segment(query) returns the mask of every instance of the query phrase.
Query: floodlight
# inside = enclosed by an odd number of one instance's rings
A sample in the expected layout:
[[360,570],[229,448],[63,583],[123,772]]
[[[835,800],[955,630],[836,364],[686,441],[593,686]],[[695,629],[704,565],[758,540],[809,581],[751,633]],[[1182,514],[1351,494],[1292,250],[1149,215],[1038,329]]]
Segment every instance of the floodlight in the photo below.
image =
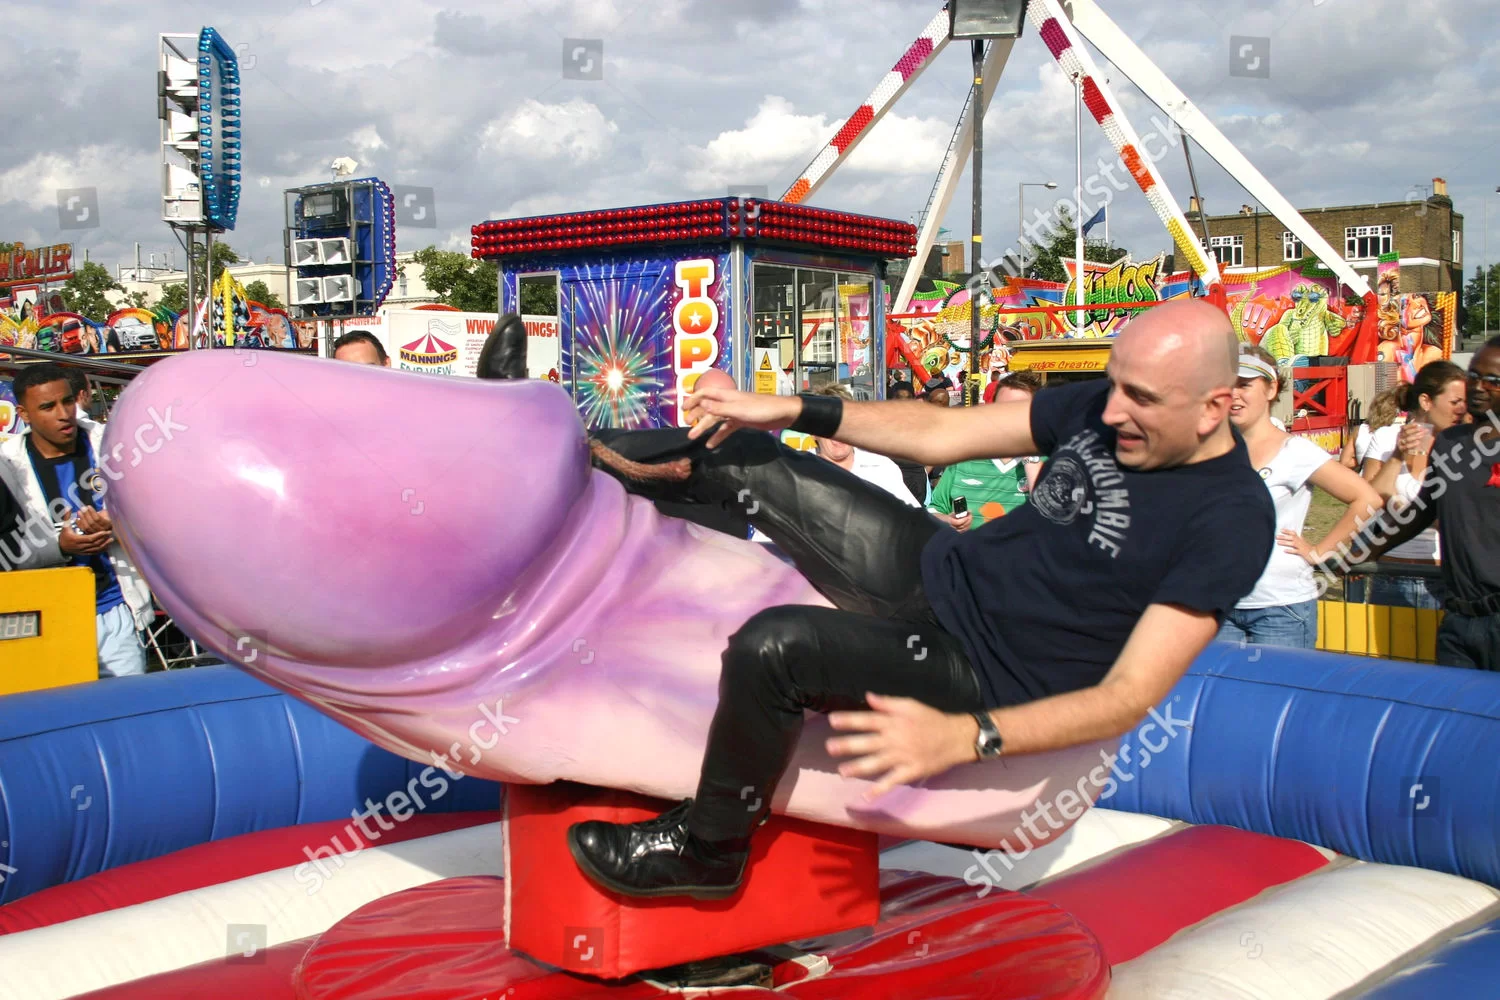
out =
[[322,281],[318,278],[298,278],[294,280],[291,295],[293,305],[302,305],[317,304],[322,302]]
[[986,39],[990,38],[1017,39],[1021,37],[1025,22],[1028,0],[949,0],[950,26],[950,38],[957,40],[964,39]]
[[320,241],[316,239],[295,239],[293,243],[293,267],[301,267],[314,266],[322,263],[320,252]]
[[327,238],[318,240],[320,250],[319,255],[321,263],[329,265],[347,265],[351,259],[351,247],[350,240],[346,238]]
[[322,279],[322,297],[324,302],[335,302],[352,301],[355,296],[355,287],[353,277],[348,275],[329,276]]

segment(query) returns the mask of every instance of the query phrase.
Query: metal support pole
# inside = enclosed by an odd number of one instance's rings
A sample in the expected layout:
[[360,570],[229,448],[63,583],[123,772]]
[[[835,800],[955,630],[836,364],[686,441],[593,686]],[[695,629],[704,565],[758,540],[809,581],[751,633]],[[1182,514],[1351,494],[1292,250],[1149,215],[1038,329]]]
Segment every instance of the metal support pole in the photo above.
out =
[[[1076,184],[1074,194],[1076,237],[1075,241],[1076,263],[1074,306],[1085,305],[1085,248],[1083,207],[1083,179],[1082,128],[1083,100],[1082,75],[1075,77],[1075,133],[1076,155]],[[1081,339],[1084,335],[1086,312],[1079,310],[1074,312],[1075,322],[1075,336]]]
[[192,350],[196,346],[194,341],[196,310],[196,283],[194,277],[194,253],[196,236],[192,227],[185,227],[183,231],[185,236],[187,305],[187,327],[188,349]]
[[1209,254],[1212,254],[1210,235],[1207,222],[1207,215],[1203,200],[1200,193],[1191,154],[1191,138],[1183,133],[1183,146],[1194,197],[1198,205],[1199,213],[1199,221],[1203,228],[1203,238]]
[[[984,109],[983,102],[983,66],[985,54],[985,43],[978,38],[971,42],[973,73],[973,93],[969,104],[973,111],[972,194],[971,283],[970,363],[968,369],[971,375],[976,374],[979,354],[981,302],[978,279],[982,272],[982,162]],[[969,402],[968,388],[966,384],[958,387],[965,405]]]
[[205,226],[204,233],[205,265],[204,311],[205,329],[204,327],[205,347],[213,348],[212,317],[213,277],[212,268],[212,230]]

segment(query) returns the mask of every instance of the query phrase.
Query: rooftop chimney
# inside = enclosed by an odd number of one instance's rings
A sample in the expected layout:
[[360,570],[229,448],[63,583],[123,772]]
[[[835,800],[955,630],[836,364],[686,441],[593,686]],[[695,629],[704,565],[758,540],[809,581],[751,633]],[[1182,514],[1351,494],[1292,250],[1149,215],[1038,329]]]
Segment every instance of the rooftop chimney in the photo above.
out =
[[1188,210],[1188,214],[1202,214],[1201,206],[1197,196],[1190,196],[1190,205]]
[[1243,205],[1239,212],[1243,216],[1251,216],[1256,214],[1256,209],[1250,205]]
[[1433,178],[1433,197],[1448,197],[1448,193],[1446,180],[1439,177]]

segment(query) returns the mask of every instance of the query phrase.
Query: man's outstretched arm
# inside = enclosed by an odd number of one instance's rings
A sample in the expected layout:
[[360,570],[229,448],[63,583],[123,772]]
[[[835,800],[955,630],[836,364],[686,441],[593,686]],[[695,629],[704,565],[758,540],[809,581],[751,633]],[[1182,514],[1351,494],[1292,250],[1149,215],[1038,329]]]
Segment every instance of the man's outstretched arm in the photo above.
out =
[[[1037,449],[1031,435],[1030,402],[1015,402],[976,407],[941,407],[920,401],[854,402],[842,402],[842,417],[834,439],[877,453],[931,465],[947,465],[970,459],[1018,457],[1034,454]],[[716,446],[734,430],[744,427],[778,431],[790,427],[802,414],[802,398],[749,393],[714,386],[688,397],[686,416],[696,425],[690,435],[696,438],[712,431],[711,446]]]
[[[1215,615],[1168,604],[1152,604],[1142,615],[1111,670],[1099,685],[989,712],[1002,736],[1004,755],[1043,752],[1122,736],[1136,726],[1172,688],[1218,632]],[[826,750],[834,756],[859,756],[840,767],[841,775],[876,779],[870,797],[942,772],[958,764],[974,761],[978,725],[970,715],[944,713],[913,699],[870,695],[871,712],[834,712],[829,719],[834,729],[851,733],[829,739]]]

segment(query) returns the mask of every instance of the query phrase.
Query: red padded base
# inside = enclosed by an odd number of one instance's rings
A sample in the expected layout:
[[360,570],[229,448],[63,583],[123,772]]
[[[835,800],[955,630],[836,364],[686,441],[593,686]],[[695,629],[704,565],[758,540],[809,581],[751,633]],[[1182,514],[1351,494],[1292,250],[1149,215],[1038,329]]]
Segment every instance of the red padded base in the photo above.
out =
[[542,962],[575,972],[607,978],[873,925],[879,916],[877,835],[773,816],[754,836],[744,885],[729,899],[703,902],[681,897],[637,899],[600,889],[581,872],[567,847],[567,830],[588,819],[630,824],[653,817],[672,805],[628,793],[568,783],[540,786],[511,786],[507,796],[505,828],[511,912],[508,946]]
[[1329,860],[1306,843],[1220,826],[1197,826],[1164,836],[1072,873],[1065,873],[1030,891],[1029,895],[1048,900],[1075,915],[1099,937],[1110,965],[1126,962],[1159,945],[1180,930],[1270,889],[1324,867]]
[[[1101,1000],[1110,978],[1097,941],[1077,920],[1050,903],[1017,893],[995,892],[980,901],[972,888],[958,879],[886,871],[882,876],[881,918],[872,933],[802,944],[805,951],[828,960],[822,973],[790,960],[774,966],[774,982],[792,1000],[857,1000],[862,997],[942,997],[946,1000]],[[504,879],[471,877],[441,881],[394,894],[365,906],[322,935],[303,960],[296,995],[299,1000],[575,1000],[608,996],[626,1000],[663,997],[661,990],[639,978],[610,981],[572,975],[533,962],[504,948]],[[801,893],[783,900],[788,909],[803,905]]]

